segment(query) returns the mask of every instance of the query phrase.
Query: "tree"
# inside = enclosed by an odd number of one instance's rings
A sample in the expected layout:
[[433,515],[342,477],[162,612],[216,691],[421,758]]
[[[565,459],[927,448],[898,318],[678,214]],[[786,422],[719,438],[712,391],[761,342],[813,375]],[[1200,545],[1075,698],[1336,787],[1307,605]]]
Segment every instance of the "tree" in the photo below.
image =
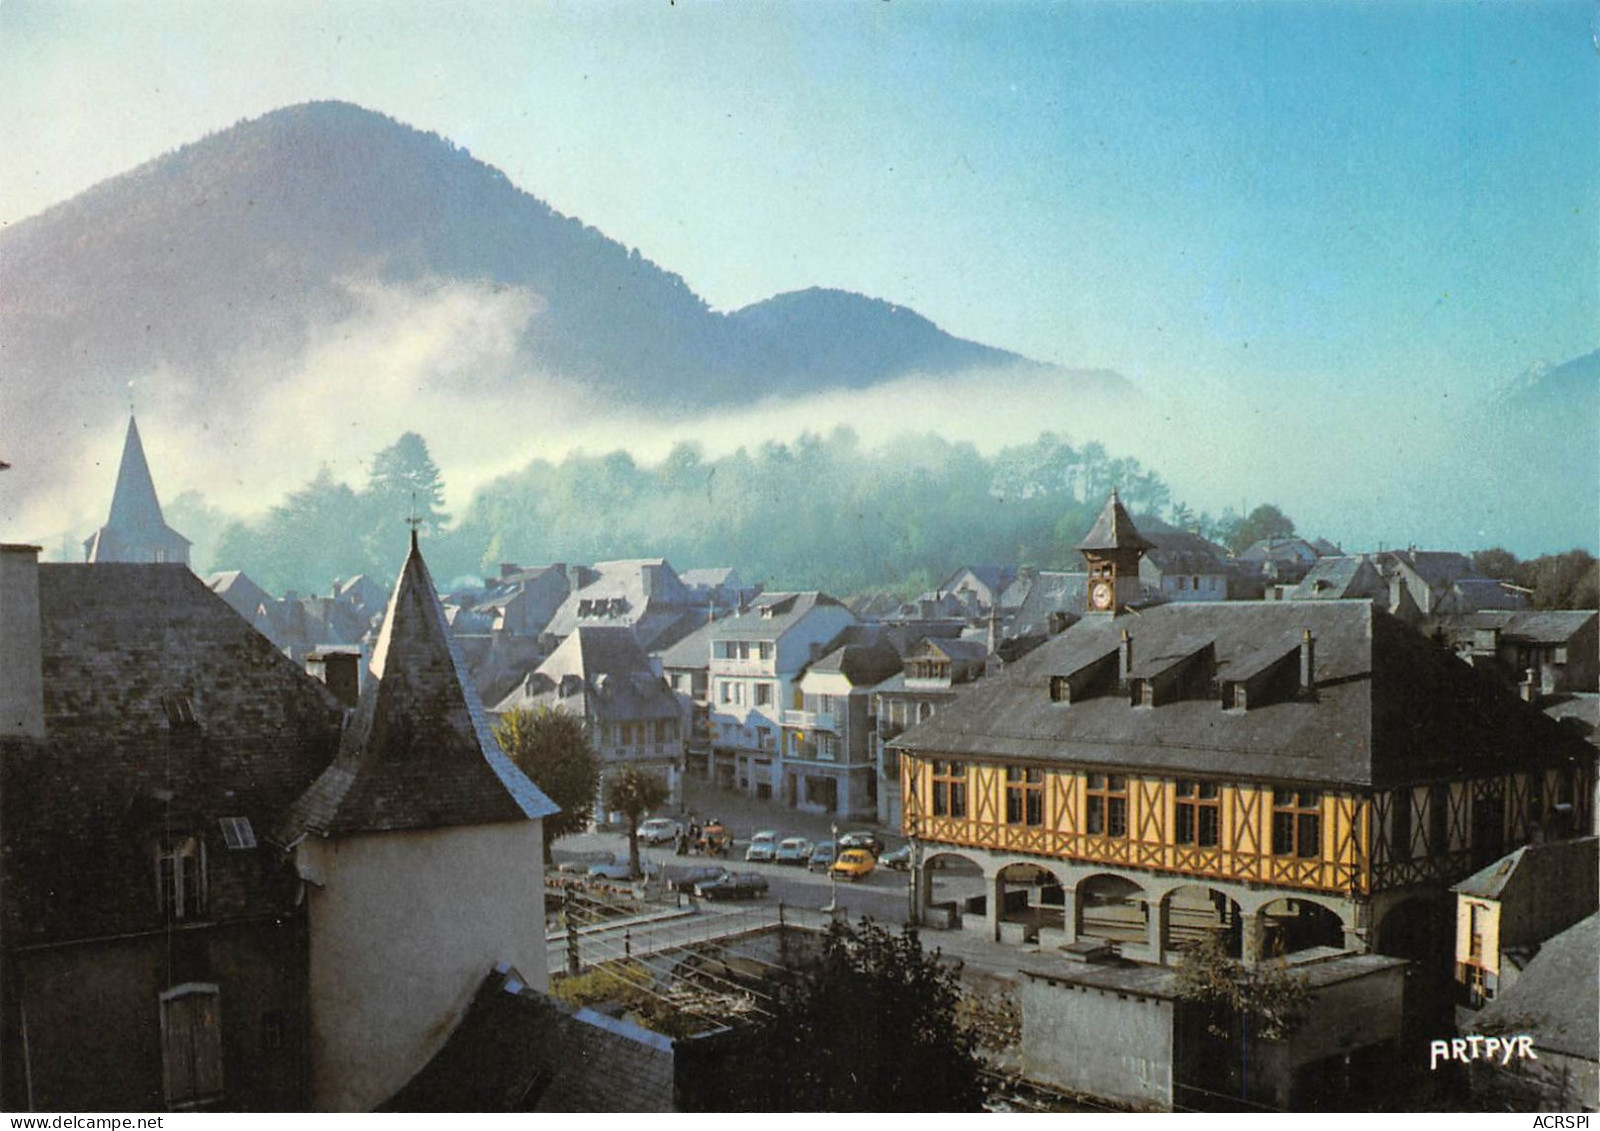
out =
[[630,873],[635,876],[640,875],[640,865],[638,843],[638,826],[641,820],[669,798],[670,792],[665,782],[655,775],[646,773],[633,766],[626,766],[609,780],[606,792],[608,810],[623,812],[627,824]]
[[1200,1044],[1193,1055],[1193,1067],[1198,1076],[1209,1080],[1211,1089],[1219,1093],[1229,1089],[1248,1100],[1252,1050],[1261,1042],[1281,1041],[1294,1033],[1303,1022],[1311,993],[1305,976],[1291,973],[1281,960],[1248,967],[1228,956],[1220,939],[1210,932],[1185,949],[1177,969],[1176,994],[1212,1040]]
[[955,973],[924,951],[915,930],[908,927],[896,935],[864,918],[858,927],[837,920],[827,930],[820,958],[793,983],[781,989],[758,1036],[761,1047],[756,1060],[767,1069],[741,1085],[760,1110],[893,1111],[980,1112],[985,1094],[976,1034],[957,1012],[962,993]]
[[392,445],[374,455],[366,493],[366,499],[380,525],[393,525],[410,515],[414,499],[415,514],[424,530],[433,533],[449,522],[450,516],[441,511],[444,499],[444,488],[439,469],[431,458],[424,439],[416,433],[406,432]]
[[544,860],[547,865],[552,862],[551,847],[557,838],[584,830],[591,820],[600,777],[599,761],[582,718],[543,706],[536,711],[518,710],[504,715],[493,729],[496,740],[511,759],[562,811],[543,820]]
[[1474,567],[1481,573],[1488,577],[1520,584],[1520,571],[1523,565],[1514,554],[1500,547],[1473,552],[1471,556]]
[[1272,538],[1287,538],[1295,535],[1294,522],[1276,506],[1271,504],[1263,504],[1253,509],[1228,535],[1227,546],[1235,555],[1242,552],[1257,541]]

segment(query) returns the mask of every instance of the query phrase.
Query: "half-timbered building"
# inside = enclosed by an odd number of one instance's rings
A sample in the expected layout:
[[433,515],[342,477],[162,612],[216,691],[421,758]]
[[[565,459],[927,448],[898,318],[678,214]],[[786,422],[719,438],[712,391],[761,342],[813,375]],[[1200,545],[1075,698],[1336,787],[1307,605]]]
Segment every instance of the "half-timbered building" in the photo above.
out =
[[1084,934],[1118,941],[1125,955],[1164,963],[1178,941],[1198,930],[1219,930],[1243,957],[1307,948],[1397,953],[1448,946],[1449,885],[1521,843],[1589,828],[1594,776],[1594,751],[1500,684],[1368,602],[1177,603],[1131,612],[1143,540],[1114,496],[1082,549],[1090,565],[1089,607],[1082,620],[894,741],[900,755],[905,831],[919,848],[918,906],[930,908],[940,858],[958,854],[977,864],[984,877],[983,911],[989,935],[1074,943]]

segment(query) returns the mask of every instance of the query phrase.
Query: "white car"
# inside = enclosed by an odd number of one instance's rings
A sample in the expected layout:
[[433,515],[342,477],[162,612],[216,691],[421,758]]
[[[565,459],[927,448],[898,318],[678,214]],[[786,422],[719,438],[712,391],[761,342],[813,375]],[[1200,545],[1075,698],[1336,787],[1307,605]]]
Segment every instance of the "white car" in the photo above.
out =
[[746,862],[770,862],[775,860],[780,834],[774,830],[765,830],[754,833],[751,838],[745,856]]
[[643,843],[654,846],[674,841],[679,833],[679,825],[677,821],[669,818],[652,818],[643,822],[637,829],[638,839]]

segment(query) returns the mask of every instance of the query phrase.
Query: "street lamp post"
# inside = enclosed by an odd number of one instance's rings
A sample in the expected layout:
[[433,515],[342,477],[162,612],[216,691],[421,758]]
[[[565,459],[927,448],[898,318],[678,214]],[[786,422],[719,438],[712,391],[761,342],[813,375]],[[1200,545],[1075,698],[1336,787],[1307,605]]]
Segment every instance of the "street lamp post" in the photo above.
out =
[[830,898],[828,905],[822,910],[831,915],[838,911],[837,898],[837,873],[834,866],[838,860],[838,827],[836,823],[831,826],[833,842],[833,859],[829,866]]

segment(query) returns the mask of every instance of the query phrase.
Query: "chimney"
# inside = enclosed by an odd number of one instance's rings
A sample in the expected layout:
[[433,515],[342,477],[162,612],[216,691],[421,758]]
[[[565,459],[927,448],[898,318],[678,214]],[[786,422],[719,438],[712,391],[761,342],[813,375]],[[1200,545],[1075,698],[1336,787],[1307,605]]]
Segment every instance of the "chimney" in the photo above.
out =
[[45,737],[43,698],[41,618],[38,583],[38,546],[0,543],[0,738],[21,738],[41,740]]
[[307,673],[325,684],[338,700],[347,707],[355,708],[359,695],[359,653],[343,651],[314,651],[306,656]]
[[1303,691],[1309,692],[1314,690],[1316,685],[1315,674],[1315,643],[1314,638],[1310,630],[1306,629],[1303,633],[1300,649],[1300,686]]
[[1133,664],[1133,658],[1131,636],[1127,629],[1122,629],[1120,636],[1120,680],[1125,683],[1130,678]]
[[1539,674],[1536,668],[1531,667],[1526,670],[1523,678],[1519,686],[1520,697],[1527,703],[1536,703],[1539,697]]

